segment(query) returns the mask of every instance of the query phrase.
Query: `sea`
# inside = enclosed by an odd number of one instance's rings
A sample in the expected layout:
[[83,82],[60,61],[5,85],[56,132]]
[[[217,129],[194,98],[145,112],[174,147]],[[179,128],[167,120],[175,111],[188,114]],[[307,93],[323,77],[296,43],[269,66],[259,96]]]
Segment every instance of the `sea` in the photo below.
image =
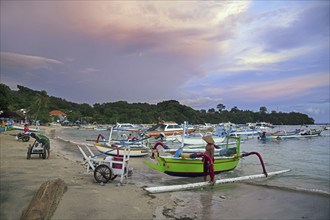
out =
[[[281,188],[300,191],[313,192],[328,195],[330,194],[330,130],[324,130],[320,136],[291,139],[261,141],[257,137],[242,140],[241,147],[241,152],[258,152],[263,158],[267,172],[270,172],[290,169],[289,172],[270,178],[265,181],[260,182],[260,184]],[[173,177],[150,169],[146,165],[144,169],[137,171],[133,170],[133,180],[142,186],[155,185],[169,185],[199,182],[203,181],[200,177],[192,178]],[[65,128],[60,130],[55,136],[69,142],[82,144],[87,143],[92,144],[97,138],[98,134],[102,134],[107,139],[109,136],[109,131],[86,130],[73,128]],[[240,163],[234,170],[216,175],[216,180],[221,179],[258,174],[262,174],[262,168],[259,159],[255,154],[241,159]],[[64,150],[72,153],[77,160],[83,158],[75,144],[70,145],[66,145]],[[302,127],[300,126],[273,127],[273,131],[280,130],[293,131]],[[166,144],[171,148],[177,148],[182,145],[178,143],[170,142]],[[122,135],[118,133],[113,133],[113,138],[118,138]],[[141,158],[130,158],[133,160],[141,160]]]

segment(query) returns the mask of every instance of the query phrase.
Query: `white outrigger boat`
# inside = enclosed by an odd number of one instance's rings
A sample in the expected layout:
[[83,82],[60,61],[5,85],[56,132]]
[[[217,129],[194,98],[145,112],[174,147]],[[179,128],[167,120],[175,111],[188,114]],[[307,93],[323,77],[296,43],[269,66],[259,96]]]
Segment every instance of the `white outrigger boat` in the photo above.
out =
[[112,140],[112,132],[113,130],[111,126],[108,142],[103,137],[100,133],[94,145],[97,149],[99,151],[102,153],[105,153],[109,155],[115,155],[113,156],[120,155],[124,155],[125,151],[125,149],[121,146],[129,145],[130,147],[130,156],[133,157],[138,157],[145,156],[149,154],[149,148],[143,142],[146,138],[139,139],[135,138],[134,138],[130,140]]
[[[182,136],[176,136],[176,140],[181,143],[184,143],[186,145],[196,145],[203,146],[207,144],[202,138],[203,136],[204,135],[200,134],[195,136],[191,135],[187,135],[183,137]],[[214,140],[217,145],[224,142],[226,138],[227,137],[221,136],[216,136],[214,135],[212,136]]]

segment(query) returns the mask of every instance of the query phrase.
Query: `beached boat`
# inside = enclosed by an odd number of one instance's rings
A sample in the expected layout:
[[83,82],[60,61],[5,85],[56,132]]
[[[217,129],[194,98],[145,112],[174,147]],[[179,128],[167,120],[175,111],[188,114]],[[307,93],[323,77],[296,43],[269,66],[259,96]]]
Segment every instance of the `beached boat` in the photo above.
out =
[[113,144],[109,144],[106,142],[98,142],[100,143],[95,143],[94,145],[97,149],[99,151],[106,154],[115,156],[122,155],[125,153],[125,149],[121,146],[130,145],[130,156],[133,157],[140,157],[145,156],[149,154],[149,147],[148,149],[145,145],[129,143],[127,142],[122,145],[118,144],[119,145]]
[[[205,176],[204,169],[204,164],[203,160],[210,160],[213,169],[209,171],[214,175],[218,173],[235,169],[239,162],[241,157],[248,156],[252,154],[257,154],[260,160],[261,156],[255,152],[243,154],[240,153],[240,137],[227,137],[227,144],[223,149],[219,151],[215,151],[216,153],[214,158],[214,162],[211,162],[211,159],[206,155],[202,153],[182,153],[180,152],[178,157],[178,150],[175,155],[167,155],[169,154],[162,155],[162,152],[158,150],[158,146],[165,146],[160,142],[155,144],[155,145],[152,149],[151,162],[147,161],[144,162],[147,166],[153,169],[172,176],[193,177],[201,176]],[[237,144],[233,147],[229,146],[229,140],[235,140]],[[266,172],[264,169],[264,173]]]
[[150,150],[143,142],[146,138],[138,139],[135,137],[131,138],[133,139],[117,140],[113,140],[112,137],[113,130],[111,126],[108,140],[105,139],[102,134],[99,134],[95,143],[94,144],[97,150],[103,153],[116,156],[125,154],[125,146],[129,145],[130,149],[130,156],[135,157],[147,156]]
[[[14,125],[12,127],[13,129],[23,131],[24,130],[24,126],[20,126]],[[29,127],[29,132],[40,132],[40,129],[38,128],[33,128]]]
[[[146,130],[144,134],[151,137],[156,137],[162,135],[168,136],[175,135],[179,135],[183,133],[183,127],[178,124],[174,122],[162,122],[158,124],[153,126],[147,130]],[[185,133],[189,134],[195,131],[196,129],[192,127],[188,127],[185,131]]]

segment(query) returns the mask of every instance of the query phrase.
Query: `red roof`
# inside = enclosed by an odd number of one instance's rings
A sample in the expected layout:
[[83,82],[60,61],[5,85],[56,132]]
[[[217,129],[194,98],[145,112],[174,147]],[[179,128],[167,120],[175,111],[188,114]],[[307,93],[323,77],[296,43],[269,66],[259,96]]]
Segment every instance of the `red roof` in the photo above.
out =
[[66,116],[66,114],[59,110],[52,110],[52,111],[48,113],[51,115],[61,115]]

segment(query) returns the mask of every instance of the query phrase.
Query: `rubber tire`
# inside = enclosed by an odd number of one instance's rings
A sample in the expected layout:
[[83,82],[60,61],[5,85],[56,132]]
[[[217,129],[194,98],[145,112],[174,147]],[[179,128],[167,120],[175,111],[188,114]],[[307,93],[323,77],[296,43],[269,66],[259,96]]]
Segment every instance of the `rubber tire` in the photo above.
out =
[[45,147],[43,147],[43,151],[42,156],[43,159],[46,159],[47,153]]
[[31,157],[31,147],[29,147],[27,153],[27,159],[30,159]]
[[98,166],[97,166],[94,171],[94,176],[95,180],[99,183],[107,183],[110,179],[111,181],[112,175],[112,170],[106,165],[102,164]]
[[28,142],[30,139],[30,137],[28,136],[22,136],[22,141],[24,142]]

